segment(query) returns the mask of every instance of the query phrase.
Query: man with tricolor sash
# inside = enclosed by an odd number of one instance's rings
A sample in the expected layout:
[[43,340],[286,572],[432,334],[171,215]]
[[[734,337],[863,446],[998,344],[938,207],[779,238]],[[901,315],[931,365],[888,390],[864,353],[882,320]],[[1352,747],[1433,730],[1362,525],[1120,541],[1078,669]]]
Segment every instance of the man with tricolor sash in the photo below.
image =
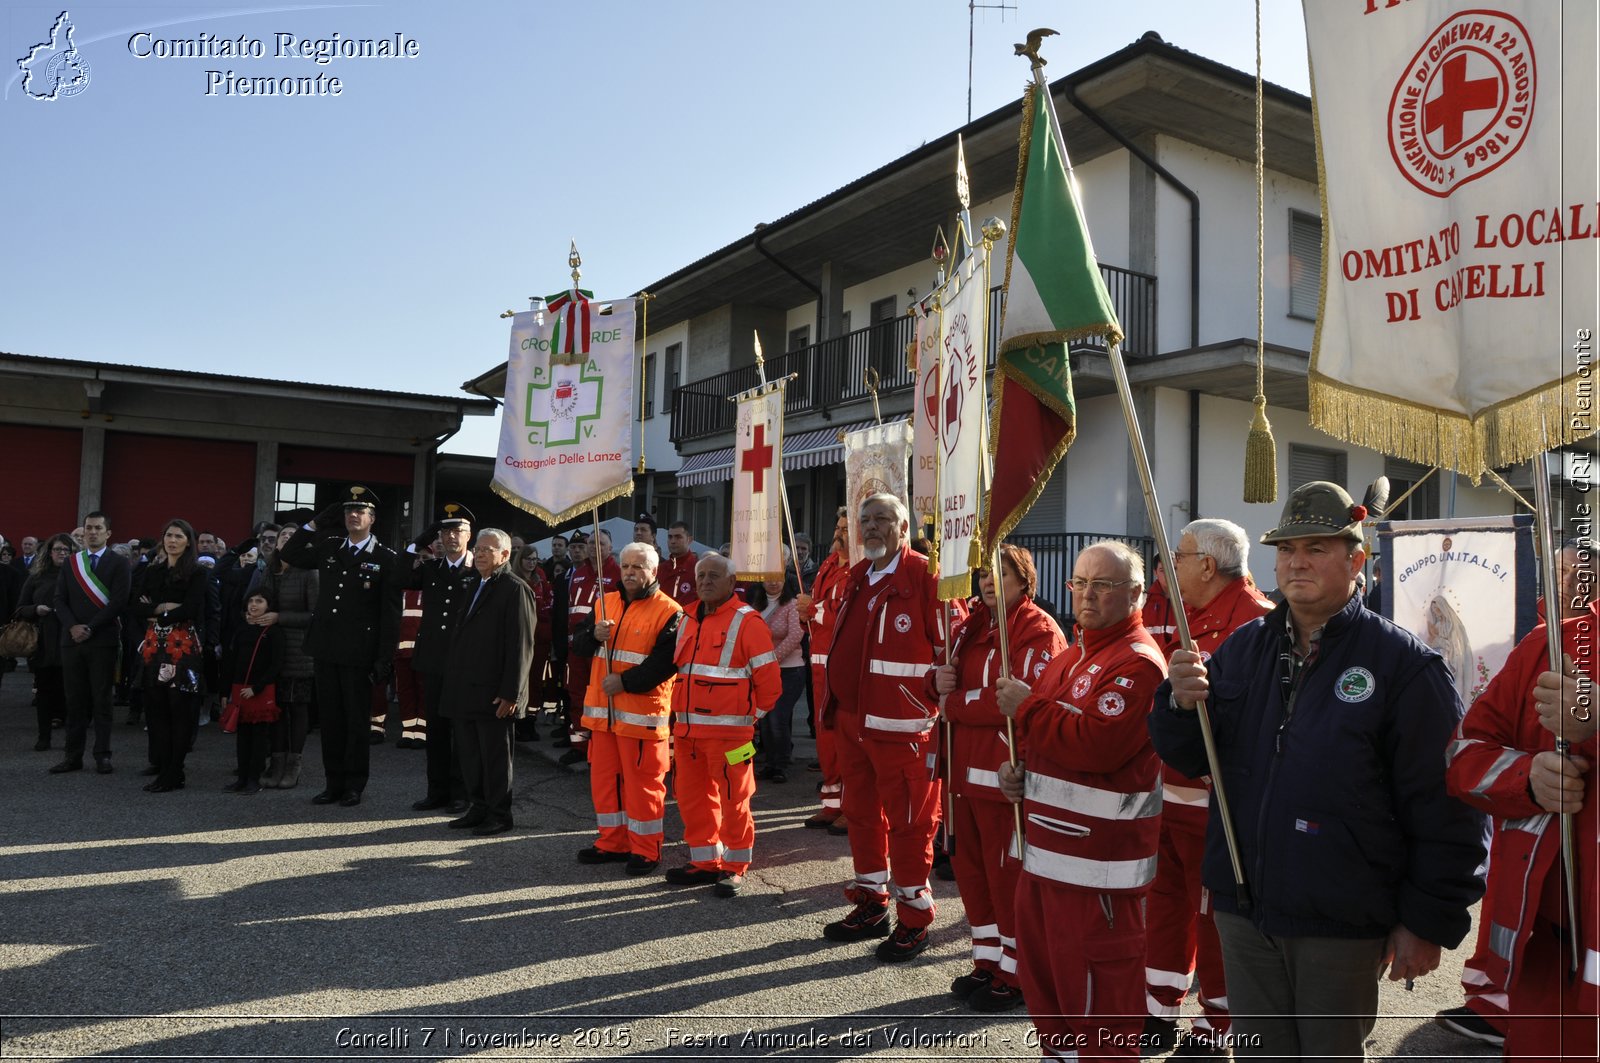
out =
[[58,579],[54,607],[60,624],[63,685],[67,711],[65,757],[48,771],[58,774],[82,769],[89,722],[94,723],[95,737],[93,752],[98,774],[111,774],[112,690],[120,648],[120,614],[127,604],[131,583],[130,564],[108,548],[111,527],[105,513],[94,510],[83,521],[84,549],[75,554]]

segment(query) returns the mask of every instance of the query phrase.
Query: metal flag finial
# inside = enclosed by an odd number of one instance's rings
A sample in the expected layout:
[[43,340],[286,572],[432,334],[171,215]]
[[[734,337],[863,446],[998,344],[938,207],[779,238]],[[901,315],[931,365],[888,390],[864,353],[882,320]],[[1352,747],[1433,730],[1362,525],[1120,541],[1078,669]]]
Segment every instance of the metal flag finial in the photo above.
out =
[[581,269],[582,260],[576,245],[574,238],[571,242],[568,263],[572,271],[571,275],[574,289],[578,288],[581,275]]
[[1025,43],[1018,43],[1014,45],[1015,55],[1026,56],[1035,70],[1041,68],[1048,62],[1037,53],[1044,37],[1053,35],[1057,35],[1057,31],[1047,28],[1038,28],[1030,31],[1027,35]]

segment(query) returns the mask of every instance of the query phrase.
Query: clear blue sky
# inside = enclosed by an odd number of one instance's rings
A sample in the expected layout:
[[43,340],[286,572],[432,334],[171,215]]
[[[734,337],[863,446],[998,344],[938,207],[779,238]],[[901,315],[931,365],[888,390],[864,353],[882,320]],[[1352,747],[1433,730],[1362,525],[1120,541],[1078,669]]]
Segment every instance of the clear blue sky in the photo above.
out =
[[[443,394],[502,360],[508,325],[497,314],[566,285],[568,240],[578,240],[586,284],[602,297],[626,295],[966,121],[968,10],[965,0],[743,0],[314,4],[96,2],[67,6],[90,81],[79,94],[44,103],[27,97],[16,62],[49,36],[62,4],[5,3],[0,149],[7,254],[0,264],[0,351]],[[1173,44],[1246,71],[1254,68],[1252,0],[1016,0],[1012,11],[977,10],[972,112],[978,116],[1017,98],[1029,72],[1010,46],[1036,25],[1062,31],[1042,49],[1057,77],[1125,46],[1152,28]],[[1295,91],[1309,91],[1300,4],[1265,0],[1265,76]],[[421,51],[415,59],[275,59],[277,33],[303,38],[412,38]],[[250,77],[339,77],[342,95],[292,98],[206,95],[209,69]],[[138,58],[154,41],[202,35],[261,40],[266,58]],[[475,417],[446,450],[493,454],[496,425]]]

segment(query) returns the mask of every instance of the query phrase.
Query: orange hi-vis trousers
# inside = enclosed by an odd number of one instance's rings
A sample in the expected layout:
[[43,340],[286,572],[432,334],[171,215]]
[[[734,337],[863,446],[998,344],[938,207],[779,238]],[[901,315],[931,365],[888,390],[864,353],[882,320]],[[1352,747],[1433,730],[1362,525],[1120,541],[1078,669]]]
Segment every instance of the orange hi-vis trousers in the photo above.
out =
[[666,791],[665,778],[669,765],[668,742],[664,739],[642,739],[615,735],[607,731],[596,731],[591,734],[588,751],[591,793],[599,832],[597,848],[610,852],[630,852],[650,860],[660,859]]
[[750,802],[755,790],[755,779],[750,761],[729,765],[725,754],[749,743],[749,738],[691,738],[675,737],[674,763],[676,796],[683,822],[690,863],[697,869],[743,874],[751,864],[755,831]]

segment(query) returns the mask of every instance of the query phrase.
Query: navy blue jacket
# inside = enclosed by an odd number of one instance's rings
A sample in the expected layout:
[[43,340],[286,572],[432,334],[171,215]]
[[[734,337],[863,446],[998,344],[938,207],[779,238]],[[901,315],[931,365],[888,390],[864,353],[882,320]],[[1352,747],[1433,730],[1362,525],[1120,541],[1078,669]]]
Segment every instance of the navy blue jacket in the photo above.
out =
[[[1302,673],[1291,715],[1280,684],[1280,655],[1287,652],[1286,603],[1234,632],[1207,662],[1212,697],[1208,702],[1224,784],[1254,905],[1249,918],[1268,935],[1366,938],[1386,936],[1397,923],[1440,947],[1455,948],[1470,928],[1469,908],[1482,895],[1483,821],[1477,812],[1446,794],[1444,753],[1463,711],[1443,658],[1407,632],[1368,610],[1357,595],[1324,626],[1319,655]],[[1173,707],[1169,682],[1158,688],[1148,726],[1158,755],[1179,771],[1194,777],[1208,773],[1197,714]],[[1218,910],[1237,913],[1235,883],[1213,795],[1202,874]]]

